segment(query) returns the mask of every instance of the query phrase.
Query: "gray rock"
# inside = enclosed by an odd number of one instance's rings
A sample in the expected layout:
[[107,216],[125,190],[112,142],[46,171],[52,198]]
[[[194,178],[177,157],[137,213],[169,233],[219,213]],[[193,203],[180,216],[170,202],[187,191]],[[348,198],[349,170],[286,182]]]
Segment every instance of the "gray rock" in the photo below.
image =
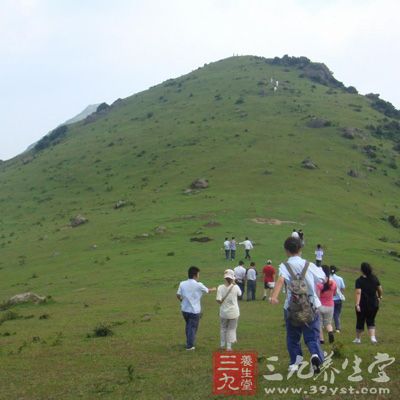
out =
[[32,303],[37,304],[42,303],[46,301],[46,297],[37,295],[31,292],[27,292],[25,293],[18,294],[12,297],[7,301],[7,305],[10,306],[18,304],[27,303]]
[[70,226],[72,227],[76,227],[84,224],[88,222],[89,220],[80,214],[75,217],[70,219]]
[[160,234],[164,234],[167,230],[168,229],[164,226],[159,226],[155,228],[154,231],[155,233]]
[[316,169],[319,167],[310,159],[306,159],[302,161],[302,167],[306,169]]
[[192,182],[190,188],[193,189],[204,189],[209,187],[209,185],[208,180],[207,180],[203,178],[199,178]]
[[314,117],[307,122],[307,126],[311,128],[322,128],[326,127],[331,126],[331,122],[325,119],[320,118],[316,118]]
[[123,207],[126,206],[127,203],[125,202],[127,201],[119,200],[114,204],[114,209],[118,209]]
[[348,172],[348,174],[350,177],[357,178],[359,177],[359,175],[358,171],[354,170],[355,169],[350,169]]

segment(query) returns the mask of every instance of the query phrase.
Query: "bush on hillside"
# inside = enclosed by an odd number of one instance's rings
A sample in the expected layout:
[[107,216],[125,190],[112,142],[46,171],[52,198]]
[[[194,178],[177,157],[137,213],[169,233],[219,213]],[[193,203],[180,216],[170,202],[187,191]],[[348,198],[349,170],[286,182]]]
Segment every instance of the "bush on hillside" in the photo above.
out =
[[358,94],[358,90],[353,86],[350,86],[345,89],[346,91],[347,92],[351,94]]
[[377,111],[384,114],[386,116],[391,118],[400,119],[400,110],[397,110],[391,103],[386,101],[379,98],[379,94],[370,93],[365,96],[370,100],[371,100],[371,107]]
[[61,140],[66,134],[68,130],[68,126],[66,125],[61,125],[52,131],[48,135],[44,136],[35,146],[33,150],[40,151],[49,147],[49,146],[58,144]]

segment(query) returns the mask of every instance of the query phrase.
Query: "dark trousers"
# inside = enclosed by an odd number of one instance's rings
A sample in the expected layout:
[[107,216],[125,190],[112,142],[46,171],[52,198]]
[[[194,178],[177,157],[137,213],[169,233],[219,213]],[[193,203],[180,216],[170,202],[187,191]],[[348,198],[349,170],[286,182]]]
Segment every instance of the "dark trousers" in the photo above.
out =
[[323,351],[321,350],[319,337],[320,333],[320,324],[319,315],[317,314],[313,322],[308,325],[309,326],[305,325],[301,327],[294,327],[289,321],[287,317],[287,312],[288,311],[284,310],[284,315],[286,326],[286,330],[287,348],[290,358],[290,364],[294,364],[296,360],[297,355],[301,356],[303,355],[301,347],[301,337],[303,334],[304,341],[311,355],[317,354],[322,362],[324,361]]
[[230,250],[230,256],[231,260],[234,260],[235,259],[236,251],[237,250],[232,250],[234,249]]
[[245,259],[251,259],[250,252],[250,250],[246,249],[245,250]]
[[196,335],[199,323],[200,318],[200,314],[196,314],[184,312],[182,312],[184,318],[186,323],[185,330],[187,343],[186,344],[186,348],[190,348],[194,347]]
[[336,331],[341,329],[340,317],[342,308],[342,300],[335,300],[334,303],[334,321]]
[[256,281],[254,280],[247,280],[247,301],[253,300],[257,299],[255,298],[256,288]]
[[240,300],[244,299],[243,298],[243,297],[245,290],[245,283],[243,282],[237,282],[237,284],[239,287],[242,293],[242,295],[237,298]]
[[315,262],[316,266],[321,267],[322,263],[322,260],[316,260],[316,264]]
[[226,260],[229,260],[230,256],[230,250],[225,250],[225,254]]
[[364,330],[364,325],[366,324],[368,329],[370,328],[374,328],[375,326],[375,318],[379,308],[377,307],[366,307],[362,305],[360,305],[360,312],[356,312],[357,319],[356,328],[359,332]]

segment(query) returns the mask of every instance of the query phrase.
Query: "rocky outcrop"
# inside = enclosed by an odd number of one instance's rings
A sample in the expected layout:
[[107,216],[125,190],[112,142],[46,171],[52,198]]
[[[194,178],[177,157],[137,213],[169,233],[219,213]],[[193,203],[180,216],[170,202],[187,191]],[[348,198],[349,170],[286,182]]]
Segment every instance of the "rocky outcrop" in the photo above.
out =
[[192,182],[190,186],[191,189],[205,189],[209,187],[209,183],[207,179],[201,178],[199,178]]

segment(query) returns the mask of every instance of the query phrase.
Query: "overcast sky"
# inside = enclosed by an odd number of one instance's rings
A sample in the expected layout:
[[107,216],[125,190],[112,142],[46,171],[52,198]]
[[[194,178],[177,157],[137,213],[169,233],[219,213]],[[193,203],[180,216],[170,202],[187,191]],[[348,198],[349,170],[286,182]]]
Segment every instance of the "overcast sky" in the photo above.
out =
[[363,94],[373,92],[400,108],[399,74],[400,68],[400,1],[394,0],[136,0],[0,0],[0,159],[4,160],[15,156],[56,126],[83,110],[89,104],[112,101],[146,89],[166,79],[184,74],[204,64],[237,54],[250,54],[268,57],[288,55],[305,56],[314,61],[323,62],[333,71],[337,79],[355,87]]

